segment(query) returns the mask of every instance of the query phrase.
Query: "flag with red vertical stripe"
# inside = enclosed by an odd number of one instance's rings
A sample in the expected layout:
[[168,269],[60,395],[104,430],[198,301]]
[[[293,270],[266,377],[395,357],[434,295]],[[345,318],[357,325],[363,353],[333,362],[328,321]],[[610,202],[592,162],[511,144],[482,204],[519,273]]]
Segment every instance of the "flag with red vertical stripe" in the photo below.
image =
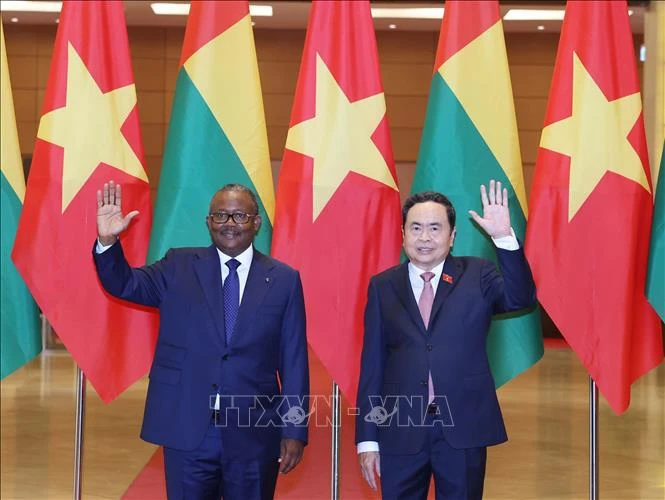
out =
[[385,98],[380,77],[375,35],[368,1],[313,1],[278,185],[272,255],[301,270],[307,311],[308,340],[314,351],[350,401],[355,401],[363,337],[363,315],[370,276],[397,263],[399,258],[401,217],[399,196],[386,114]]
[[108,403],[147,372],[155,348],[157,314],[114,299],[105,293],[97,279],[91,253],[96,234],[96,191],[109,179],[122,185],[124,208],[141,212],[123,236],[125,254],[132,265],[142,265],[145,261],[151,221],[150,196],[139,127],[135,88],[122,1],[65,1],[62,8],[24,203],[12,257],[38,304],[65,345],[102,399]]
[[663,360],[663,342],[660,321],[645,296],[646,268],[653,209],[653,198],[633,40],[625,1],[568,1],[562,29],[531,194],[531,213],[527,230],[526,251],[536,280],[539,300],[581,361],[614,411],[620,414],[629,407],[631,383],[658,364]]

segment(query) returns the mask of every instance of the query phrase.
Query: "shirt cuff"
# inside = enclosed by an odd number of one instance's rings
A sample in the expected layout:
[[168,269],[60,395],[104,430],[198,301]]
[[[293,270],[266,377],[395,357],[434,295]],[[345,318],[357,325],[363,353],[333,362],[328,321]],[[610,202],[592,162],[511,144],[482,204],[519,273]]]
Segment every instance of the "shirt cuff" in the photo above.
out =
[[95,254],[100,254],[104,252],[110,248],[114,244],[108,245],[102,245],[98,238],[95,251],[97,253]]
[[359,442],[357,445],[357,452],[358,454],[366,452],[379,452],[379,446],[378,442],[372,441],[362,441],[364,442]]
[[505,250],[510,250],[512,251],[520,249],[519,244],[514,231],[511,226],[511,235],[497,238],[492,238],[493,241],[496,247]]

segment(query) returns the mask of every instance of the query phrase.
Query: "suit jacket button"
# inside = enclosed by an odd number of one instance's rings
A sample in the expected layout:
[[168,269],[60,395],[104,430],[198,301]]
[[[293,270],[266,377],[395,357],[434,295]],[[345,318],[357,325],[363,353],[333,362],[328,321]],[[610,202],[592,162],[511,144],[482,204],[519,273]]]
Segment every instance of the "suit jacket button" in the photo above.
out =
[[222,359],[225,360],[229,359],[228,358],[228,354],[224,354],[226,355],[223,355]]
[[433,350],[433,346],[431,344],[427,344],[426,348],[427,348],[428,351],[432,351]]
[[428,385],[428,381],[424,380],[421,380],[420,383],[423,387],[424,386]]

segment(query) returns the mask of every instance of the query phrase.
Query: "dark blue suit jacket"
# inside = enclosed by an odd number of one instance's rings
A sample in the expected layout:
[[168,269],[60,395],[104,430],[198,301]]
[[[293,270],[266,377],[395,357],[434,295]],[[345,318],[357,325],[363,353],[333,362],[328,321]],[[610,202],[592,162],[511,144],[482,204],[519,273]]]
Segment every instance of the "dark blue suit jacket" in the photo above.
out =
[[308,361],[305,328],[305,312],[302,285],[297,271],[255,250],[230,346],[225,345],[221,265],[216,247],[171,249],[163,259],[150,266],[131,268],[126,261],[120,244],[116,243],[104,253],[93,253],[99,277],[105,289],[113,296],[146,306],[158,307],[160,311],[160,327],[154,359],[151,369],[141,437],[146,441],[182,450],[196,450],[210,424],[215,393],[222,394],[222,436],[225,452],[229,458],[253,459],[257,458],[270,459],[279,457],[281,438],[292,438],[307,442],[306,420],[280,417],[292,406],[301,406],[306,414],[308,407],[304,399],[309,393]]
[[[427,434],[419,424],[423,422],[428,396],[428,372],[431,372],[436,395],[441,410],[446,441],[455,448],[481,447],[504,442],[507,437],[486,352],[486,341],[492,314],[528,307],[535,302],[535,286],[522,249],[515,251],[497,250],[501,274],[492,262],[476,258],[447,256],[442,273],[451,277],[450,283],[442,279],[438,285],[432,310],[429,329],[425,329],[409,280],[407,262],[371,278],[365,317],[365,330],[357,404],[360,410],[356,427],[356,441],[378,441],[382,454],[415,454],[423,449]],[[377,405],[385,408],[378,414]],[[374,418],[366,417],[373,412]]]

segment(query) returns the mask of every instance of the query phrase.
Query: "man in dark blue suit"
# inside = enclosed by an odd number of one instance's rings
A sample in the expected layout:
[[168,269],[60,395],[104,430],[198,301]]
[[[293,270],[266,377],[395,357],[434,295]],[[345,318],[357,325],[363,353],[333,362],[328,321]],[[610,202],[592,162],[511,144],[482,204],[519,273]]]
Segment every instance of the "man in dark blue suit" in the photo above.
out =
[[472,218],[496,244],[500,273],[492,262],[471,257],[453,257],[450,253],[455,237],[455,209],[443,194],[428,192],[416,194],[407,199],[402,210],[404,249],[409,261],[373,277],[369,286],[357,407],[356,439],[362,473],[372,488],[376,489],[376,472],[380,476],[383,499],[426,499],[431,478],[435,479],[436,499],[482,499],[487,447],[506,441],[507,437],[486,352],[486,339],[493,314],[526,308],[535,302],[535,287],[528,264],[510,225],[507,191],[491,180],[488,193],[481,185],[483,217],[470,210]]
[[144,440],[164,446],[165,472],[169,499],[268,499],[273,497],[278,472],[289,473],[301,459],[307,439],[307,398],[309,387],[304,300],[299,272],[259,252],[251,244],[261,224],[256,198],[249,188],[235,184],[226,185],[213,195],[206,221],[213,243],[210,247],[170,249],[163,259],[149,266],[132,269],[126,261],[118,238],[138,212],[122,215],[120,186],[110,182],[97,193],[98,238],[93,253],[98,275],[105,289],[113,296],[139,304],[160,308],[160,327],[154,359],[151,369],[141,436]]

